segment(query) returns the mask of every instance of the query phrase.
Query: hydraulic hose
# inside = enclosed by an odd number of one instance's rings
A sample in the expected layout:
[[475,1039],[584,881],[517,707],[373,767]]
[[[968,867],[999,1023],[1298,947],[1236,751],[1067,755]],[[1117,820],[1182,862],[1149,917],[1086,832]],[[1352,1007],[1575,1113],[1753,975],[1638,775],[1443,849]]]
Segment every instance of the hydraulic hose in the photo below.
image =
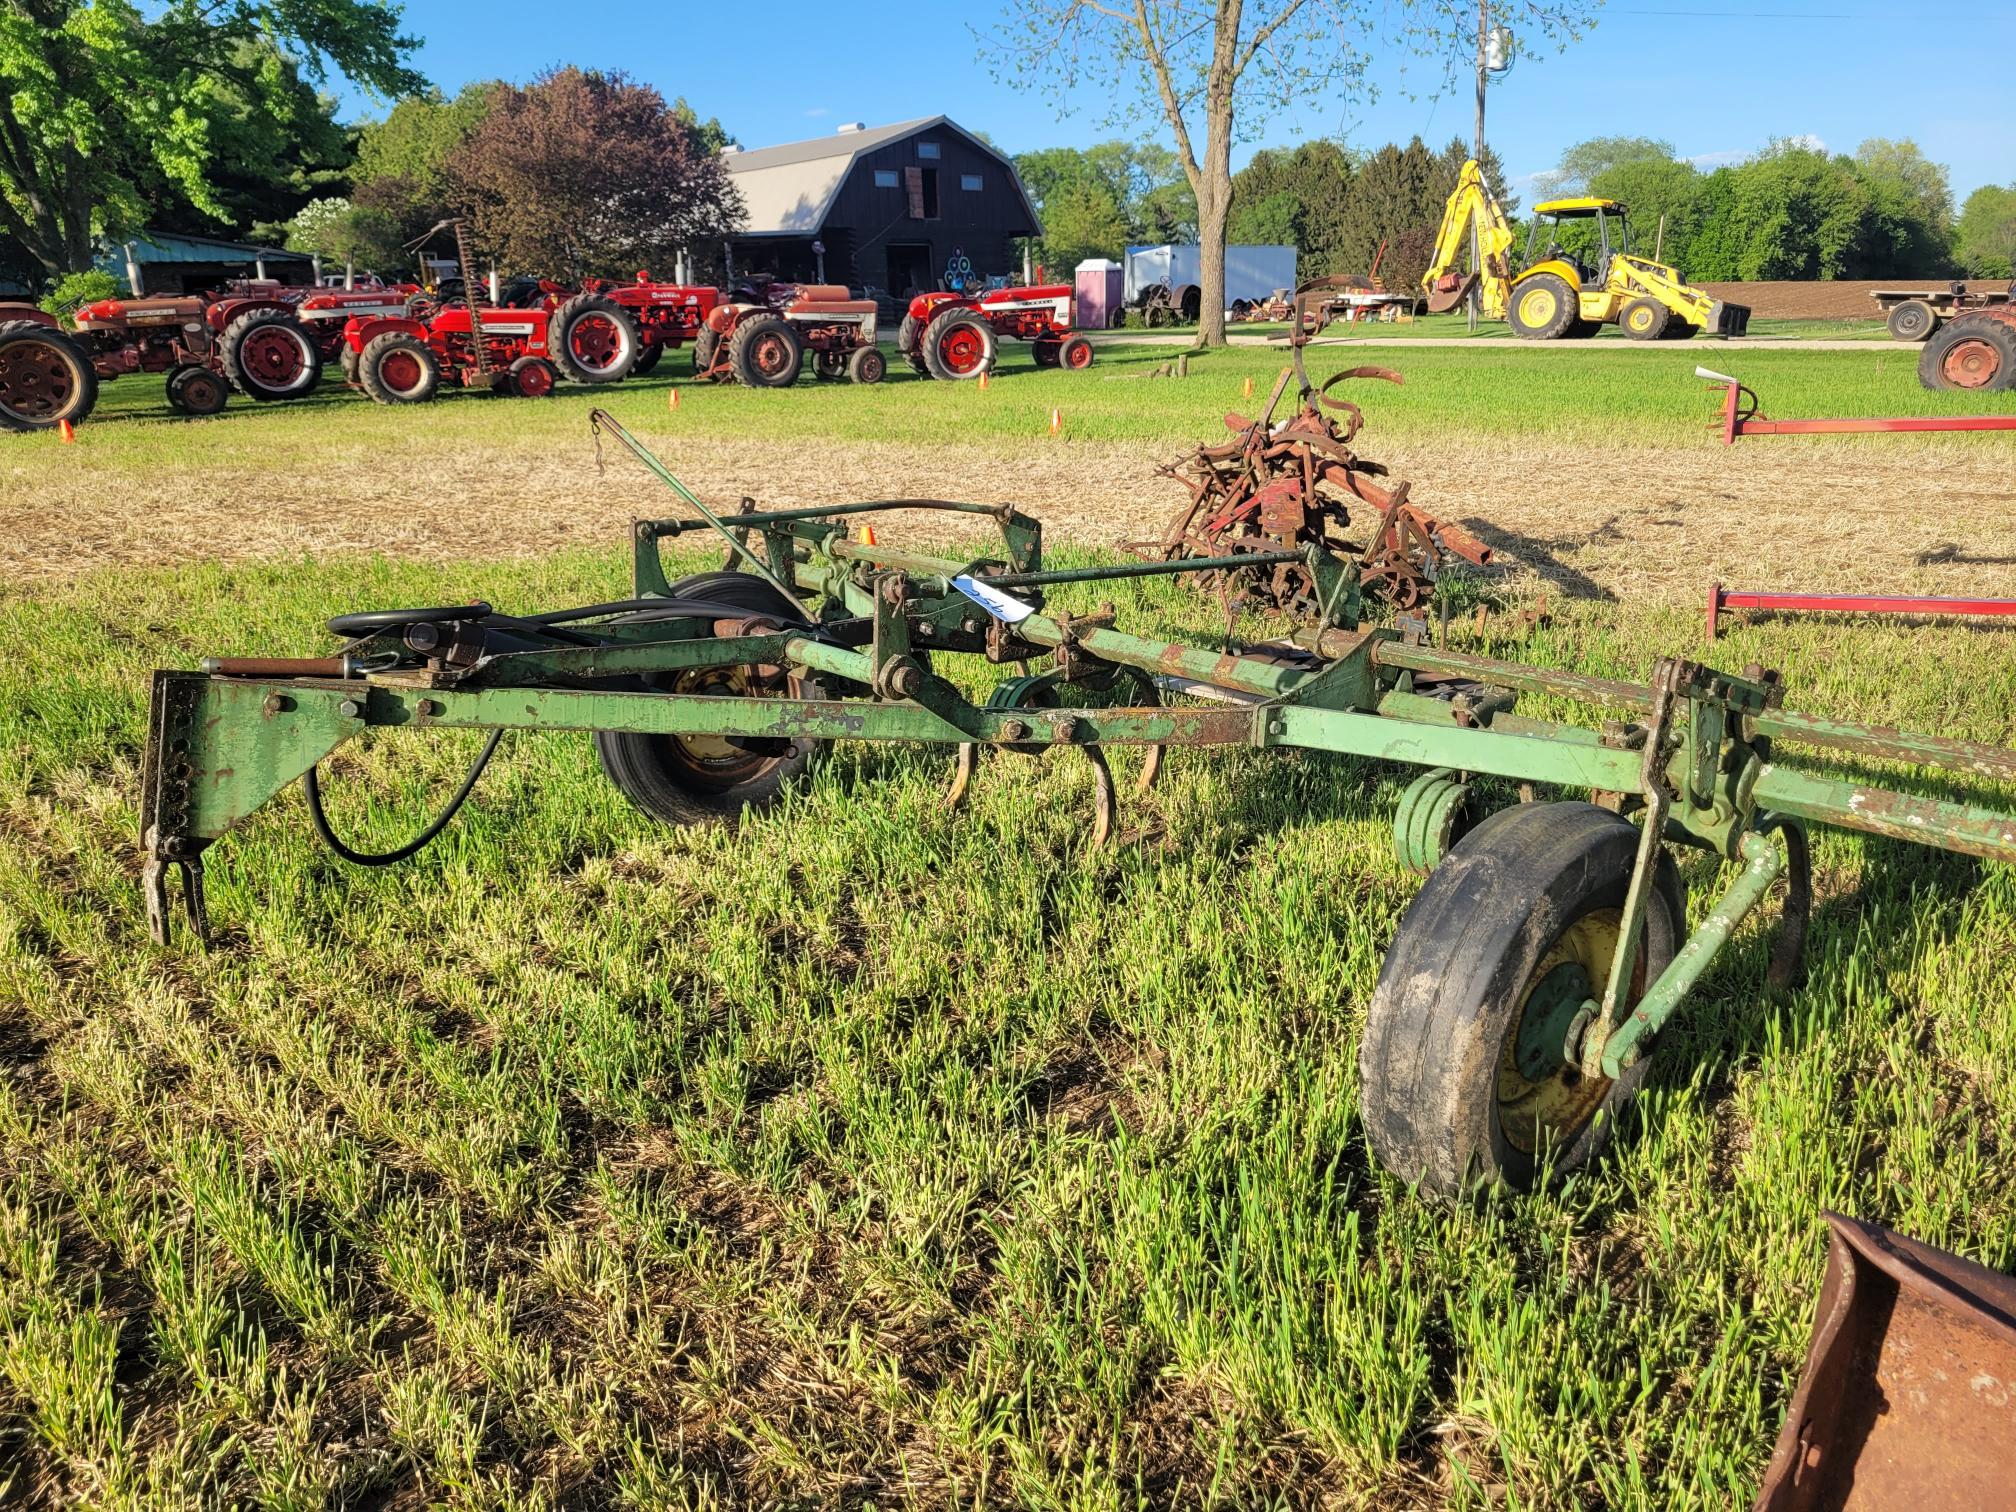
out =
[[358,866],[385,866],[410,858],[434,840],[445,828],[468,798],[502,740],[506,730],[499,728],[493,731],[456,791],[436,818],[412,840],[393,850],[381,853],[361,852],[348,845],[333,833],[323,806],[318,766],[311,766],[305,776],[304,785],[311,824],[319,838],[332,852],[345,861]]

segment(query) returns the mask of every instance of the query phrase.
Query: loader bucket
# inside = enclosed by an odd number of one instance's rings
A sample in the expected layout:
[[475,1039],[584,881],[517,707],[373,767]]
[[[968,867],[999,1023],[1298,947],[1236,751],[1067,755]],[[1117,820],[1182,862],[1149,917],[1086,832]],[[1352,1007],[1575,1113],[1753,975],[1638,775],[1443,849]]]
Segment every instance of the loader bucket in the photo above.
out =
[[1870,1223],[1827,1213],[1832,1239],[1806,1362],[1755,1506],[1756,1512],[1831,1512],[1836,1509],[1925,1508],[2016,1509],[2016,1483],[2008,1459],[2016,1438],[2016,1280]]
[[1457,278],[1438,280],[1438,286],[1428,291],[1426,301],[1429,313],[1442,314],[1461,307],[1480,281],[1480,274],[1473,272]]

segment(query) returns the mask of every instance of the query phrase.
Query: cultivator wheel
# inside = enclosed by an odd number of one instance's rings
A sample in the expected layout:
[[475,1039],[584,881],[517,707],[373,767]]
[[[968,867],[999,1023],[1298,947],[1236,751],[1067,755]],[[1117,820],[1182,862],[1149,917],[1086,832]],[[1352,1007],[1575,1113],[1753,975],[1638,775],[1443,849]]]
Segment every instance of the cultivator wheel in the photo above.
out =
[[215,415],[227,406],[228,388],[222,379],[205,367],[187,364],[174,370],[167,379],[167,399],[172,408],[183,414],[199,417]]
[[[824,742],[740,738],[712,735],[674,736],[597,731],[593,740],[604,773],[637,807],[653,817],[676,826],[726,822],[775,802],[786,788],[803,777],[823,750]],[[734,666],[655,675],[647,680],[660,692],[719,697],[821,697],[816,681],[775,666]],[[723,571],[695,575],[672,584],[672,597],[736,609],[783,624],[804,623],[804,608],[761,579],[741,573]]]
[[617,383],[632,373],[640,354],[641,342],[635,323],[621,306],[599,295],[584,292],[566,301],[555,310],[549,322],[549,350],[558,366],[574,381],[586,384]]
[[923,358],[930,376],[938,380],[957,381],[975,379],[994,366],[998,348],[995,334],[985,321],[964,310],[953,309],[933,318],[926,327],[922,338]]
[[1971,315],[1948,323],[1924,343],[1917,366],[1922,386],[1937,390],[1998,390],[2016,387],[2016,312],[2005,319],[1998,313]]
[[803,349],[797,333],[785,319],[774,315],[762,315],[743,320],[729,339],[729,360],[738,381],[750,387],[779,388],[794,385],[801,371]]
[[[1530,1190],[1547,1165],[1564,1172],[1590,1162],[1610,1139],[1619,1113],[1644,1079],[1650,1058],[1640,1059],[1615,1079],[1584,1074],[1577,1056],[1590,1002],[1604,999],[1640,837],[1638,826],[1608,810],[1580,802],[1519,804],[1490,816],[1456,844],[1407,909],[1387,954],[1368,1012],[1360,1053],[1363,1115],[1375,1153],[1400,1178],[1448,1196],[1496,1184]],[[1660,853],[1632,975],[1620,1012],[1636,1003],[1686,939],[1684,893],[1670,855]]]
[[220,353],[224,374],[232,386],[255,401],[272,402],[299,398],[311,393],[321,378],[322,362],[320,351],[296,317],[290,311],[268,308],[247,312],[227,324],[220,341]]
[[61,421],[82,422],[94,409],[98,388],[97,376],[86,354],[62,331],[37,321],[0,322],[0,428],[20,432],[55,428]]
[[358,364],[360,386],[377,402],[387,404],[418,403],[433,399],[440,381],[440,363],[431,349],[417,338],[402,332],[390,332],[373,339],[361,352]]

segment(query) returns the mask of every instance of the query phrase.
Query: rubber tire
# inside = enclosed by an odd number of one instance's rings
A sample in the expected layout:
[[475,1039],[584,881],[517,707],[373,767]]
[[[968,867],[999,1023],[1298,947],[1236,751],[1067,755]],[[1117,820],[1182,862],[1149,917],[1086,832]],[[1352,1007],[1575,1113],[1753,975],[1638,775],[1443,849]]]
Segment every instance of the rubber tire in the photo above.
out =
[[[1516,336],[1530,340],[1556,340],[1572,336],[1571,327],[1579,323],[1579,295],[1558,275],[1543,273],[1523,282],[1512,291],[1507,311],[1508,323]],[[1521,304],[1526,293],[1545,287],[1556,295],[1556,306],[1551,316],[1538,324],[1529,325],[1521,319]]]
[[[677,826],[731,822],[745,812],[769,806],[821,756],[826,742],[796,742],[796,755],[778,759],[749,780],[719,792],[694,788],[685,781],[677,766],[667,759],[666,746],[674,737],[598,730],[593,736],[596,753],[605,774],[630,801],[649,816]],[[802,604],[786,601],[774,586],[750,574],[720,570],[682,579],[672,585],[673,596],[725,604],[802,624],[808,619]],[[817,684],[807,677],[803,681],[808,696],[820,696]]]
[[354,386],[358,383],[359,353],[351,348],[346,340],[339,352],[339,366],[346,384]]
[[[267,308],[247,312],[228,323],[220,339],[219,349],[224,375],[230,385],[249,398],[261,402],[282,402],[304,397],[312,392],[320,381],[322,366],[321,353],[315,342],[291,311]],[[246,371],[240,360],[243,345],[255,329],[266,325],[282,325],[290,329],[300,342],[303,358],[302,375],[287,389],[273,389]]]
[[[434,353],[424,342],[404,332],[387,332],[375,338],[364,347],[358,362],[360,385],[371,398],[382,404],[424,403],[434,398],[440,383],[440,367]],[[395,347],[413,353],[422,366],[423,378],[411,391],[394,390],[384,383],[380,375],[380,367],[385,358]]]
[[721,341],[720,333],[714,330],[711,326],[703,325],[696,334],[693,345],[693,371],[696,376],[704,376],[713,366]]
[[1060,342],[1051,338],[1039,338],[1031,343],[1031,352],[1034,365],[1039,368],[1053,368],[1058,366]]
[[83,347],[62,330],[30,319],[0,323],[0,348],[30,342],[48,347],[53,357],[67,369],[72,393],[67,405],[44,416],[27,416],[0,403],[0,430],[24,433],[56,428],[64,419],[79,425],[89,416],[97,403],[99,382],[95,369]]
[[[1653,341],[1662,339],[1673,318],[1669,307],[1650,297],[1642,297],[1629,302],[1620,314],[1617,324],[1624,335],[1634,340]],[[1636,314],[1643,314],[1645,318],[1643,329],[1634,327],[1633,320]]]
[[[1570,924],[1592,910],[1622,907],[1640,837],[1638,827],[1610,811],[1583,802],[1523,804],[1494,813],[1458,842],[1408,907],[1387,954],[1371,1001],[1360,1048],[1361,1110],[1374,1153],[1392,1173],[1433,1193],[1452,1197],[1497,1182],[1515,1190],[1529,1190],[1537,1179],[1536,1160],[1506,1140],[1497,1115],[1497,1071],[1516,1008],[1534,968]],[[1662,850],[1639,953],[1648,985],[1668,965],[1685,937],[1685,900],[1677,869]],[[1615,1081],[1588,1123],[1552,1152],[1556,1172],[1586,1165],[1608,1143],[1622,1107],[1634,1096],[1651,1063],[1648,1055]]]
[[1067,371],[1082,371],[1092,365],[1094,358],[1094,349],[1088,338],[1080,333],[1064,338],[1059,349],[1058,358],[1060,366]]
[[860,347],[848,356],[846,367],[846,375],[850,381],[857,384],[872,385],[880,382],[886,374],[887,366],[886,359],[877,347]]
[[[1998,391],[2016,388],[2016,326],[1995,318],[1976,316],[1949,321],[1923,345],[1917,367],[1922,387],[1934,390]],[[1955,383],[1945,376],[1943,369],[1948,354],[1956,347],[1971,341],[1984,341],[2000,360],[1988,381],[1971,387]]]
[[1670,321],[1661,339],[1669,341],[1687,341],[1700,333],[1701,327],[1687,321],[1676,319]]
[[666,348],[663,343],[653,341],[644,344],[638,357],[627,376],[632,378],[645,376],[652,372],[662,361]]
[[847,377],[849,353],[815,351],[812,355],[812,370],[816,379],[828,382],[843,381]]
[[[526,355],[514,360],[507,371],[507,386],[505,390],[511,397],[532,398],[552,397],[559,378],[557,365],[540,356]],[[543,389],[536,386],[533,392],[527,392],[521,374],[535,368],[545,369],[545,381]]]
[[[970,381],[993,369],[998,353],[998,344],[992,328],[982,319],[965,309],[953,307],[934,317],[925,328],[922,338],[923,359],[930,376],[941,381]],[[950,332],[959,326],[970,326],[979,334],[982,348],[981,358],[969,372],[958,372],[945,365],[940,355],[940,346]]]
[[[619,382],[632,374],[642,349],[642,342],[633,318],[620,305],[598,294],[583,293],[566,300],[550,315],[547,328],[549,356],[563,375],[577,383],[599,385]],[[606,317],[617,327],[625,348],[608,368],[589,370],[574,359],[568,338],[574,325],[590,314]]]
[[1901,342],[1917,343],[1928,339],[1940,329],[1940,315],[1932,304],[1924,300],[1913,299],[1902,302],[1889,311],[1886,320],[1886,328],[1891,339]]
[[[783,388],[797,383],[803,364],[803,347],[795,330],[780,315],[755,315],[742,321],[729,338],[729,361],[738,381],[747,386],[759,388]],[[788,366],[773,374],[764,374],[755,366],[754,348],[762,336],[780,334],[789,344],[795,356]]]
[[920,376],[929,376],[929,371],[921,355],[918,345],[921,325],[914,316],[906,314],[899,324],[897,343],[899,352],[912,371]]
[[[229,386],[206,367],[191,364],[182,366],[170,373],[167,384],[167,400],[171,408],[182,414],[194,417],[212,416],[222,412],[228,400]],[[215,396],[212,403],[192,402],[187,394],[191,387],[208,389]]]

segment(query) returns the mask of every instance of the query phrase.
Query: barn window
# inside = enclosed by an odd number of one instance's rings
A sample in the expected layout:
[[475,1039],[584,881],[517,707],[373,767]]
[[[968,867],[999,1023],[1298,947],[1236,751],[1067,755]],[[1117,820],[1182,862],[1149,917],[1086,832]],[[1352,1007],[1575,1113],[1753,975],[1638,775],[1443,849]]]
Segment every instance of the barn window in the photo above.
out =
[[940,156],[939,143],[927,141],[920,141],[917,145],[917,155],[920,160],[938,160]]
[[961,190],[976,192],[982,190],[982,175],[975,173],[961,175]]
[[892,189],[899,187],[899,180],[897,171],[893,169],[876,169],[874,173],[874,187]]

